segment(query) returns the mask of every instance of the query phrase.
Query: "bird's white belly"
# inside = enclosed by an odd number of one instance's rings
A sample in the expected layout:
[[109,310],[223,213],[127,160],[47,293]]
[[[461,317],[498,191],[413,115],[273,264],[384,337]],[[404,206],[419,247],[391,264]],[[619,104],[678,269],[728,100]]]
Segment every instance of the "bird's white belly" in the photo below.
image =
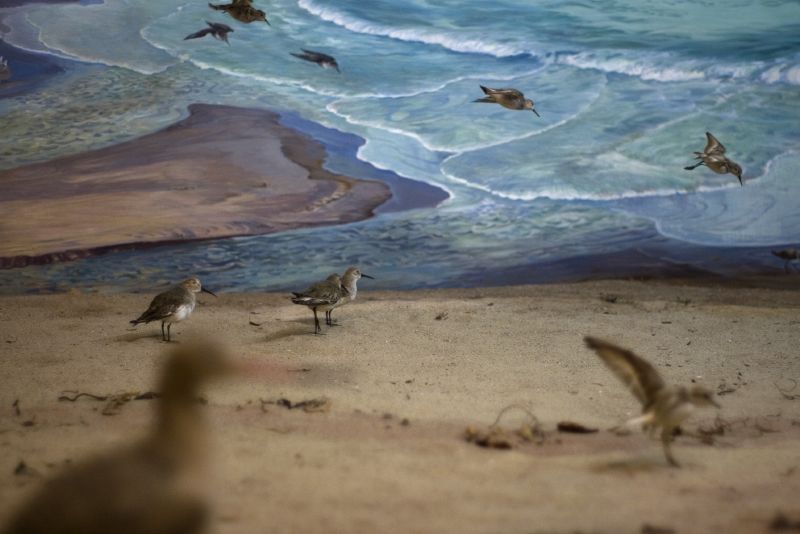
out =
[[166,322],[173,323],[182,321],[188,318],[191,314],[194,308],[194,305],[186,304],[177,308],[177,309],[170,317],[166,319]]

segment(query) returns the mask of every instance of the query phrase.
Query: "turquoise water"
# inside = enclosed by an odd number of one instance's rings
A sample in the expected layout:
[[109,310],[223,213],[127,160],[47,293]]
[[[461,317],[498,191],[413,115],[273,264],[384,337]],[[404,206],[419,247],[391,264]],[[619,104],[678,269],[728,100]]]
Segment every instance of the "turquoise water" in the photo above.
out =
[[[444,188],[451,197],[437,208],[388,213],[351,225],[105,256],[60,266],[31,268],[0,274],[7,291],[121,282],[125,288],[138,288],[196,272],[229,289],[282,289],[357,262],[382,275],[381,287],[456,285],[484,270],[500,271],[641,247],[643,240],[659,240],[662,253],[694,247],[754,248],[800,242],[800,4],[793,0],[668,1],[652,5],[633,0],[573,1],[439,1],[277,0],[263,3],[272,24],[243,25],[207,8],[206,3],[168,0],[106,0],[105,4],[31,5],[0,11],[11,30],[3,38],[16,46],[106,66],[78,68],[38,92],[0,101],[0,167],[5,168],[110,144],[160,128],[184,116],[188,103],[203,102],[292,110],[307,120],[363,138],[356,156],[378,168]],[[733,176],[681,169],[705,143],[704,133],[711,130],[728,148],[728,155],[744,167],[744,189]],[[541,116],[470,103],[481,95],[478,85],[518,87],[535,100]],[[211,39],[183,41],[183,37],[203,26],[205,19],[226,22],[234,27],[230,47]],[[337,57],[343,74],[297,60],[288,54],[303,47],[327,52]]]

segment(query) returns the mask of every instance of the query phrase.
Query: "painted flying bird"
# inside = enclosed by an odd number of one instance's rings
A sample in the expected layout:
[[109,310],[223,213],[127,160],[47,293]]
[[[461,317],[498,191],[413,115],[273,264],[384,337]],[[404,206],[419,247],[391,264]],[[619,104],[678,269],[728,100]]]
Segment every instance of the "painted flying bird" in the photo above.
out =
[[[147,310],[136,319],[129,322],[134,325],[156,321],[161,321],[162,340],[171,341],[171,324],[185,320],[190,316],[196,305],[196,295],[200,292],[204,292],[216,297],[214,293],[207,289],[203,288],[198,278],[194,277],[185,280],[167,291],[159,294],[152,300]],[[166,334],[164,327],[167,323]]]
[[658,372],[645,360],[632,352],[615,345],[587,335],[584,339],[587,346],[595,351],[603,361],[631,391],[643,406],[643,415],[631,420],[628,424],[643,424],[643,428],[651,430],[651,436],[660,426],[662,444],[667,461],[673,466],[680,467],[671,452],[670,443],[675,429],[690,416],[695,407],[712,406],[720,407],[714,400],[712,392],[700,386],[694,386],[690,388],[665,384]]
[[228,33],[235,31],[230,27],[221,23],[214,23],[206,21],[208,26],[209,27],[200,30],[185,37],[184,40],[200,38],[210,34],[215,38],[230,44],[228,40]]
[[523,93],[515,89],[508,88],[504,89],[495,89],[486,87],[481,85],[480,87],[487,96],[483,98],[474,100],[473,102],[484,103],[496,103],[508,109],[517,110],[530,110],[538,116],[540,116],[534,107],[534,102],[530,99],[526,99]]
[[743,186],[742,169],[738,164],[729,159],[725,155],[726,149],[710,132],[706,132],[707,142],[703,152],[694,152],[696,159],[701,160],[694,165],[684,167],[685,170],[692,170],[701,165],[705,165],[717,174],[723,174],[730,173],[737,177],[741,186]]
[[257,21],[263,21],[270,25],[265,12],[254,7],[251,0],[235,0],[231,3],[227,4],[208,4],[211,9],[225,12],[233,18],[244,23],[249,23]]
[[800,262],[800,249],[790,248],[776,251],[772,251],[772,254],[776,256],[785,260],[784,268],[786,273],[789,273],[789,264],[795,262],[794,269],[800,273],[800,269],[796,263],[796,262]]
[[205,21],[209,28],[204,28],[201,30],[190,34],[183,38],[184,42],[188,39],[198,39],[207,35],[213,35],[215,39],[219,39],[220,41],[224,41],[230,45],[231,44],[228,40],[228,34],[234,30],[226,24],[224,24],[217,22],[211,22]]
[[186,344],[171,351],[161,373],[155,423],[146,436],[141,439],[76,463],[45,483],[15,512],[2,532],[6,534],[198,534],[206,531],[211,515],[211,504],[207,497],[207,429],[202,415],[202,405],[197,399],[199,388],[213,379],[236,372],[239,365],[229,360],[226,354],[211,342]]
[[302,49],[303,54],[297,53],[290,53],[291,55],[304,60],[315,63],[324,68],[334,68],[337,72],[341,72],[335,58],[326,54],[305,49]]
[[333,309],[347,294],[347,290],[343,288],[339,274],[332,274],[323,281],[318,282],[313,285],[304,292],[293,292],[292,302],[299,305],[304,305],[310,308],[314,312],[315,329],[314,334],[319,334],[321,329],[317,313],[317,311],[326,311],[326,324],[331,325],[328,321],[329,317],[329,311]]
[[364,277],[364,278],[375,279],[371,276],[363,273],[358,268],[353,266],[348,268],[341,278],[341,284],[345,292],[345,294],[342,299],[326,312],[326,323],[329,327],[334,325],[332,319],[332,311],[353,301],[356,299],[358,290],[357,285],[358,280]]

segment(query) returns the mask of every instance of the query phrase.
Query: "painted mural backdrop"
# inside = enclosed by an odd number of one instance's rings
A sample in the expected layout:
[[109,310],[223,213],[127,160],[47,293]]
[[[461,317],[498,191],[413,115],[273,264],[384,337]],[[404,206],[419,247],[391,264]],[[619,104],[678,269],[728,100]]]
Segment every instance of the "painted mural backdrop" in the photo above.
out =
[[[580,278],[594,275],[643,274],[672,268],[730,274],[783,269],[768,250],[800,241],[800,4],[794,0],[672,1],[604,0],[590,3],[557,1],[409,0],[272,0],[253,3],[265,10],[270,24],[242,24],[196,0],[105,0],[101,2],[28,4],[1,10],[4,46],[45,53],[59,62],[62,72],[28,90],[0,99],[2,170],[120,143],[166,127],[187,116],[187,105],[200,103],[271,109],[281,113],[283,123],[325,143],[328,170],[359,178],[405,178],[439,187],[445,200],[415,205],[413,187],[404,200],[363,221],[256,236],[179,244],[102,255],[76,261],[0,271],[4,291],[50,290],[78,285],[138,289],[195,273],[228,290],[286,289],[357,263],[378,278],[370,287],[415,287],[495,284]],[[683,169],[705,144],[705,131],[713,131],[744,170],[744,187],[731,175],[718,175],[702,167],[690,172]],[[540,116],[471,102],[483,96],[479,86],[516,87],[535,100]],[[207,21],[230,24],[229,46],[211,37],[183,40]],[[323,69],[289,54],[307,48],[335,55],[341,70]]]

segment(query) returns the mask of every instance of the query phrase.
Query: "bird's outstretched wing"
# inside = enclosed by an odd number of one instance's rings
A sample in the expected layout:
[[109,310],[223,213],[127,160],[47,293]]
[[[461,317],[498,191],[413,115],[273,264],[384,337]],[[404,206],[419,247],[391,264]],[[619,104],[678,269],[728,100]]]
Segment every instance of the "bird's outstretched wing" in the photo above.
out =
[[335,62],[335,59],[331,56],[320,52],[316,52],[311,50],[305,49],[301,49],[310,60],[318,62],[324,61],[329,62]]
[[704,150],[705,154],[710,155],[721,155],[726,153],[726,149],[710,132],[706,132],[707,140],[707,144]]
[[485,94],[490,95],[495,95],[502,96],[506,98],[519,99],[523,99],[524,97],[523,93],[518,90],[511,88],[490,88],[480,85],[481,88]]
[[627,385],[637,399],[646,407],[653,402],[656,392],[664,387],[664,382],[656,370],[646,361],[632,352],[608,342],[587,335],[584,339],[587,346],[595,351],[609,368]]
[[213,32],[212,28],[205,28],[203,29],[198,31],[188,35],[183,39],[186,40],[200,38],[212,33]]

